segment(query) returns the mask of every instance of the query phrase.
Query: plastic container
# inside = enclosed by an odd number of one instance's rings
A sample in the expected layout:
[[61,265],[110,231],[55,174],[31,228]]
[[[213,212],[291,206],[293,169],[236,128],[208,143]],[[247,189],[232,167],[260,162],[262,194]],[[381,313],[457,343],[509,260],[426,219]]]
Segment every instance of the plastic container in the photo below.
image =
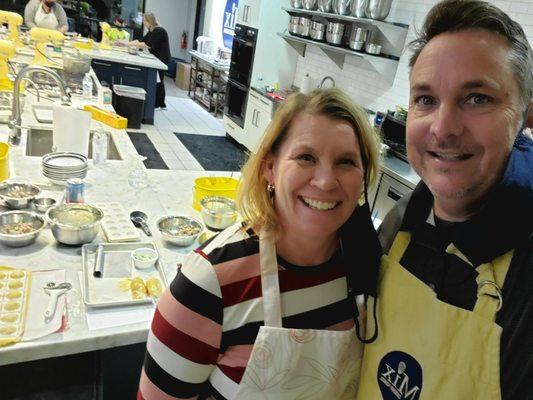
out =
[[99,123],[98,129],[94,132],[92,140],[92,145],[93,161],[94,165],[98,165],[105,164],[107,160],[108,144],[108,136],[101,123]]
[[93,82],[91,77],[90,77],[89,73],[86,73],[82,81],[82,84],[83,98],[88,99],[92,99],[93,86]]
[[146,92],[144,89],[137,87],[122,85],[114,85],[113,90],[114,94],[113,99],[113,105],[117,113],[121,116],[125,117],[128,121],[127,128],[136,129],[140,129],[144,111],[144,105],[146,96]]
[[146,269],[152,267],[158,259],[159,257],[158,253],[154,249],[148,248],[138,248],[131,253],[134,266],[138,269]]
[[197,211],[201,211],[200,201],[203,197],[210,196],[220,196],[229,198],[235,200],[237,191],[238,180],[230,177],[200,177],[195,180],[195,184],[193,190],[193,206]]
[[0,182],[1,182],[9,178],[10,174],[9,173],[9,147],[8,143],[0,142]]

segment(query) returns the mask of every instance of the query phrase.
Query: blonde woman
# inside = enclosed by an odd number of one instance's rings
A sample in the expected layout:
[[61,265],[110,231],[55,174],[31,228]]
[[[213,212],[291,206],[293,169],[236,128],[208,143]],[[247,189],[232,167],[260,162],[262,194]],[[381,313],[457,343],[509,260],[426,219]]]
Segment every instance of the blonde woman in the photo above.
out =
[[[358,382],[362,348],[354,296],[363,293],[375,295],[376,275],[381,252],[367,206],[359,205],[367,186],[372,184],[378,168],[377,137],[368,124],[365,113],[337,88],[291,96],[278,110],[267,130],[257,153],[252,156],[243,168],[238,203],[246,223],[238,223],[222,232],[187,257],[173,282],[158,303],[148,340],[138,397],[146,400],[194,397],[200,395],[220,399],[253,399],[257,398],[288,399],[346,399],[354,397]],[[345,235],[349,235],[350,246],[343,245]]]
[[[171,59],[171,55],[169,45],[169,40],[167,31],[162,27],[158,25],[157,21],[154,14],[150,12],[146,12],[143,16],[143,23],[146,27],[148,31],[141,41],[136,40],[129,43],[142,49],[147,49],[156,57],[164,63],[168,65]],[[164,70],[158,70],[159,76],[156,91],[156,99],[155,108],[165,109],[166,107],[165,101]]]

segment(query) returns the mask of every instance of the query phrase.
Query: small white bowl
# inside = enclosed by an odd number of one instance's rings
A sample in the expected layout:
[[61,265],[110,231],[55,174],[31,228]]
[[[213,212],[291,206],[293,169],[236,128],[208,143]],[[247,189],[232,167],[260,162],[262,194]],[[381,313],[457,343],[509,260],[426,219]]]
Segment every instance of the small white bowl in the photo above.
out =
[[155,264],[158,259],[159,255],[156,251],[150,248],[139,248],[130,253],[135,267],[139,269],[146,269],[151,267]]

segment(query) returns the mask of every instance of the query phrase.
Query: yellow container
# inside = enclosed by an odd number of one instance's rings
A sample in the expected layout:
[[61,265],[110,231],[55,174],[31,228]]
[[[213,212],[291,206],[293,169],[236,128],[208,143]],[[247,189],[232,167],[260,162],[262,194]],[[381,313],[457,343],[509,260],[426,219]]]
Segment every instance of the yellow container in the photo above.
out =
[[200,177],[195,180],[195,184],[193,190],[193,208],[199,211],[201,210],[200,201],[203,197],[210,196],[223,196],[235,200],[237,191],[238,180],[230,177]]
[[10,174],[9,173],[9,147],[8,143],[0,142],[0,182],[5,180],[9,178]]
[[83,110],[92,113],[92,119],[99,121],[113,128],[120,129],[126,129],[128,121],[127,119],[117,114],[100,108],[96,106],[90,105],[85,105]]

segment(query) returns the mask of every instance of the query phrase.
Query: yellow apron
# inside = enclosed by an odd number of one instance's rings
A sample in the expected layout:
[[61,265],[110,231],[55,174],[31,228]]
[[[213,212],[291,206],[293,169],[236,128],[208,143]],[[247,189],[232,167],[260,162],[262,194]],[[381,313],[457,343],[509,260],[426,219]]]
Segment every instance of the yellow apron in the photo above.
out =
[[260,327],[244,374],[234,398],[246,400],[261,399],[283,400],[288,399],[353,399],[356,394],[363,348],[361,342],[357,339],[354,328],[347,331],[339,331],[304,329],[290,329],[282,328],[278,274],[278,267],[274,239],[263,231],[260,235],[260,256],[262,291],[265,325]]
[[[513,254],[512,250],[489,263],[477,267],[478,298],[473,311],[462,309],[443,302],[437,298],[433,290],[403,267],[399,263],[411,239],[410,233],[399,231],[388,255],[383,257],[378,285],[379,297],[377,307],[379,334],[376,341],[365,346],[360,384],[357,399],[364,400],[382,399],[387,400],[448,400],[501,399],[500,386],[500,345],[501,327],[495,323],[496,314],[502,305],[501,289]],[[459,257],[470,264],[463,254],[452,243],[445,251]]]

